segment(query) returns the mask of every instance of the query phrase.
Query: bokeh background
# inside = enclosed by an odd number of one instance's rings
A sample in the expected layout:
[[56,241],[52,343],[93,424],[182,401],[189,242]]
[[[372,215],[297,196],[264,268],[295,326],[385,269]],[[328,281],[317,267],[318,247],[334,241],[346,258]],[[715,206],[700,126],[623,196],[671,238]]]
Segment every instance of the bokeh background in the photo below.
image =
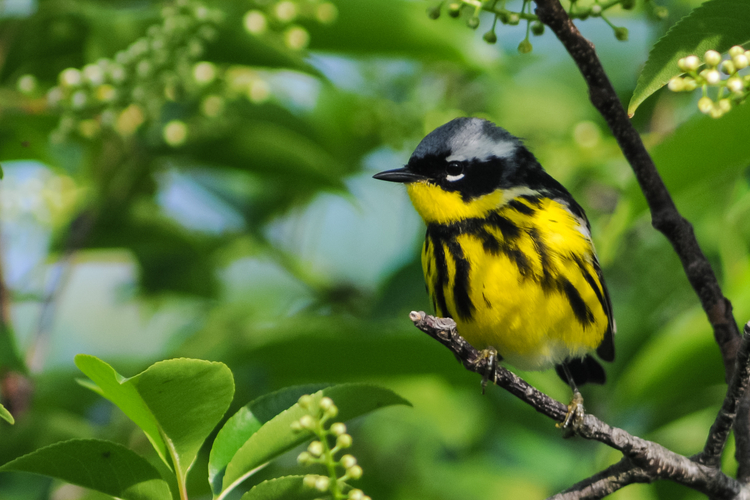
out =
[[[563,439],[553,423],[496,387],[481,396],[479,378],[463,370],[449,353],[411,326],[409,310],[429,310],[418,258],[424,229],[401,186],[371,180],[373,172],[402,166],[423,135],[454,117],[470,115],[489,118],[523,139],[549,172],[570,190],[587,211],[612,299],[618,328],[616,361],[607,367],[608,385],[584,388],[587,409],[609,423],[688,455],[700,450],[725,391],[721,360],[707,321],[668,242],[652,228],[643,197],[605,123],[588,102],[583,80],[551,32],[532,38],[533,53],[517,53],[527,26],[497,26],[497,44],[482,41],[493,20],[483,16],[477,32],[466,27],[465,19],[428,19],[426,2],[401,0],[177,0],[7,0],[0,2],[0,229],[5,323],[0,344],[5,394],[16,395],[17,424],[0,424],[0,463],[64,438],[85,437],[113,439],[153,457],[147,439],[115,407],[76,384],[75,353],[98,355],[129,377],[159,359],[183,356],[222,361],[234,371],[237,389],[233,411],[255,397],[291,384],[366,381],[388,386],[412,402],[414,408],[390,408],[352,423],[353,453],[366,471],[359,487],[375,499],[544,498],[619,460],[618,454],[597,443]],[[674,95],[663,89],[644,103],[633,118],[681,211],[693,224],[741,323],[750,319],[750,150],[747,146],[750,106],[740,107],[718,121],[701,116],[695,105],[698,95]],[[627,103],[652,43],[700,1],[639,2],[633,11],[609,10],[609,22],[629,28],[629,42],[616,41],[611,27],[600,18],[576,23],[593,42],[618,92]],[[36,476],[2,473],[0,499],[98,499],[106,497]],[[618,499],[686,499],[700,496],[677,485],[633,485],[612,496]],[[520,374],[542,390],[565,402],[570,391],[552,372]],[[210,498],[204,454],[189,476],[192,499]],[[293,452],[249,480],[247,485],[275,475],[299,472]],[[26,370],[34,391],[26,396],[15,374]],[[731,441],[725,456],[725,471],[734,472]]]

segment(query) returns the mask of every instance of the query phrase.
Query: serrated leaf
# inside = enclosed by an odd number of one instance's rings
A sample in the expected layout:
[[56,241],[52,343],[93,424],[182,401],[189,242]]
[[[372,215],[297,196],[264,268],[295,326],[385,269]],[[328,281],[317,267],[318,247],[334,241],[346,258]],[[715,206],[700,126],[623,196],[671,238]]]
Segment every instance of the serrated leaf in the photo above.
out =
[[10,412],[1,404],[0,405],[0,418],[4,420],[5,420],[11,424],[15,424],[14,418]]
[[252,435],[265,423],[297,402],[300,396],[313,393],[323,389],[326,385],[315,384],[289,387],[257,398],[234,414],[225,424],[219,432],[213,443],[209,460],[209,480],[214,496],[218,495],[222,488],[222,482],[227,465],[235,454]]
[[72,484],[98,491],[125,500],[163,500],[172,497],[167,484],[160,476],[158,471],[144,458],[123,446],[112,442],[100,440],[77,439],[54,444],[25,455],[3,465],[0,470],[34,473],[57,478]]
[[261,482],[243,495],[240,500],[313,500],[320,497],[321,492],[313,488],[308,488],[303,485],[303,480],[304,476],[286,476]]
[[655,44],[641,73],[628,107],[628,114],[632,116],[639,105],[648,97],[662,87],[673,77],[682,73],[676,64],[680,58],[693,54],[701,57],[709,48],[723,53],[733,45],[743,45],[750,42],[750,3],[745,0],[710,0],[695,9],[677,23]]
[[[263,425],[260,429],[251,436],[237,452],[227,466],[222,485],[222,496],[240,483],[258,467],[309,439],[312,435],[309,431],[293,432],[290,424],[311,412],[295,404],[288,409],[282,412]],[[339,410],[336,420],[343,422],[382,407],[398,404],[410,405],[409,402],[388,389],[368,384],[345,384],[327,388],[312,395],[312,407],[316,408],[320,399],[326,396],[334,401]]]
[[164,462],[175,467],[179,482],[184,482],[187,473],[205,439],[227,410],[233,396],[234,386],[231,372],[225,364],[192,359],[176,359],[159,362],[132,378],[125,379],[106,363],[93,356],[79,355],[75,357],[76,366],[98,385],[102,395],[114,403],[143,430]]

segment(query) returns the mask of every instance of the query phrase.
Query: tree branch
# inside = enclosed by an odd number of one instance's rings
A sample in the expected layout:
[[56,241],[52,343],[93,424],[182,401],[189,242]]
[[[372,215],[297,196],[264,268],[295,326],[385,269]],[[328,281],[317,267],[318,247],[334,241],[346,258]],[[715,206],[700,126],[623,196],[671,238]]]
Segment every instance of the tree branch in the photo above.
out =
[[535,0],[538,18],[551,28],[574,60],[587,84],[591,101],[607,122],[624,155],[632,167],[652,214],[652,225],[667,237],[681,261],[689,281],[697,295],[713,329],[715,338],[720,348],[725,368],[725,381],[730,382],[739,341],[739,331],[733,317],[731,303],[724,297],[714,273],[695,237],[691,224],[681,216],[659,174],[638,133],[631,124],[629,118],[603,68],[592,44],[581,35],[558,0]]
[[620,461],[604,470],[572,486],[566,490],[549,498],[549,500],[579,500],[600,499],[630,484],[637,483],[651,483],[654,479],[642,469],[632,464],[628,458],[623,457]]
[[[659,479],[671,480],[717,499],[750,498],[750,490],[744,488],[741,483],[725,475],[719,470],[694,461],[671,451],[656,443],[633,436],[621,429],[612,427],[590,414],[586,414],[576,433],[584,438],[601,442],[621,452],[639,471],[614,470],[615,477],[633,482],[648,482]],[[541,413],[560,423],[564,420],[567,410],[566,406],[538,390],[513,373],[501,366],[497,366],[493,375],[489,360],[458,334],[455,323],[452,319],[434,317],[421,312],[411,312],[410,317],[415,326],[448,348],[462,363],[466,369],[493,378],[493,382],[528,404]],[[613,473],[610,469],[604,477],[596,477],[584,486],[597,485],[601,490],[606,486],[602,481]],[[748,342],[744,342],[743,352],[746,357]],[[593,498],[579,495],[564,498]],[[747,372],[750,368],[745,367],[741,372]],[[619,473],[626,473],[625,477],[620,477]]]
[[714,468],[720,468],[721,455],[736,418],[740,401],[745,393],[750,379],[750,322],[744,326],[744,332],[736,360],[736,366],[721,408],[711,428],[703,451],[694,458],[699,462]]

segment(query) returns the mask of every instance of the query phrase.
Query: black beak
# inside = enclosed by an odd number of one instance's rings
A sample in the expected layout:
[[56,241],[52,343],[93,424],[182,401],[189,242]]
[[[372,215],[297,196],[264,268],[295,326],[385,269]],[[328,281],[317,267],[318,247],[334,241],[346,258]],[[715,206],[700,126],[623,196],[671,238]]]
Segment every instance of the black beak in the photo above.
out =
[[408,167],[398,169],[390,170],[378,173],[373,176],[373,178],[392,182],[409,183],[427,179],[423,176],[415,173],[409,170]]

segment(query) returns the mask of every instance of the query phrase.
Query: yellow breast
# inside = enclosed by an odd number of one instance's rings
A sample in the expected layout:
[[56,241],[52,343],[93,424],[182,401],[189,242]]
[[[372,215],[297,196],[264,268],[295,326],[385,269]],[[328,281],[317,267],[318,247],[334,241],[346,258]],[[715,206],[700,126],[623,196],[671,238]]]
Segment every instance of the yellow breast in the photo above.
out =
[[429,223],[422,259],[425,278],[438,315],[453,317],[457,322],[459,333],[477,348],[494,347],[510,363],[522,369],[546,369],[571,357],[579,357],[594,350],[601,343],[609,324],[604,288],[595,261],[595,253],[585,222],[574,215],[563,203],[548,198],[527,196],[515,198],[482,214],[445,223]]

